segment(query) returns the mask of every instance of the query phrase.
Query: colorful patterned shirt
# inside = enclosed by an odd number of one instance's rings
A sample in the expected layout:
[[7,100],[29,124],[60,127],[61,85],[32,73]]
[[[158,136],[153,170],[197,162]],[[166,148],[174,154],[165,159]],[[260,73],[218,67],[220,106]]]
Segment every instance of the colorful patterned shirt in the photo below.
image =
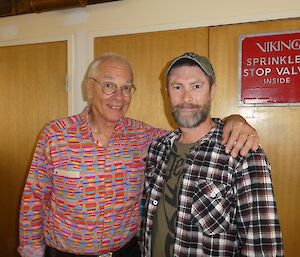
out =
[[116,250],[126,244],[136,233],[140,225],[140,203],[143,186],[145,165],[144,160],[147,148],[153,140],[166,131],[154,128],[142,122],[127,118],[122,118],[117,124],[108,145],[104,147],[98,146],[94,141],[88,120],[88,107],[80,114],[50,122],[43,130],[37,144],[23,194],[20,215],[20,245],[18,249],[22,256],[29,257],[43,257],[45,244],[65,252],[94,255]]
[[[206,136],[199,140],[197,145],[191,148],[183,167],[183,175],[178,202],[177,215],[175,219],[175,234],[173,256],[195,257],[214,256],[222,257],[247,256],[261,256],[274,257],[283,256],[283,244],[273,191],[270,173],[271,169],[266,156],[261,148],[254,152],[250,152],[244,157],[239,156],[235,159],[225,153],[225,146],[221,144],[221,138],[223,127],[221,120],[216,119],[217,125]],[[145,190],[148,195],[146,224],[144,242],[143,255],[147,257],[151,256],[153,219],[160,201],[165,182],[168,161],[173,142],[180,137],[180,130],[176,130],[157,140],[150,145],[146,165],[146,185]]]

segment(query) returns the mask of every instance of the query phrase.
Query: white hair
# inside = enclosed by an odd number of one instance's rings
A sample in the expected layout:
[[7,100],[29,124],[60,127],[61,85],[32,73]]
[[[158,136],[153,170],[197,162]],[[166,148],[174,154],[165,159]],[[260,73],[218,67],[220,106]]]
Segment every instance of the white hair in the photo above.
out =
[[120,55],[115,53],[106,53],[94,59],[89,66],[87,71],[86,73],[86,77],[88,77],[94,75],[95,72],[97,72],[97,67],[103,62],[110,60],[116,61],[124,64],[127,65],[131,73],[131,74],[133,78],[133,73],[131,65],[127,59]]

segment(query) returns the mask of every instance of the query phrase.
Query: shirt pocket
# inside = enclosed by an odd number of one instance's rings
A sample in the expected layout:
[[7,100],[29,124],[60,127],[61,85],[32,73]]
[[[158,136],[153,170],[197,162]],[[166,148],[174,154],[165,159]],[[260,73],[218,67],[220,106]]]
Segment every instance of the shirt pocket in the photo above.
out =
[[131,206],[133,207],[140,198],[142,192],[143,184],[143,172],[139,170],[130,170],[132,171],[127,171],[126,177],[125,188],[125,193],[126,191],[125,198],[125,206]]
[[193,203],[191,209],[192,219],[192,223],[199,226],[203,229],[203,233],[209,235],[213,235],[228,231],[229,229],[233,211],[235,195],[234,195],[230,186],[225,184],[214,181],[204,180],[200,180],[196,181],[196,187],[195,192],[193,198]]
[[69,211],[71,210],[78,211],[82,211],[82,187],[83,189],[82,181],[81,172],[76,170],[67,170],[55,168],[53,175],[54,191],[56,204],[63,210]]

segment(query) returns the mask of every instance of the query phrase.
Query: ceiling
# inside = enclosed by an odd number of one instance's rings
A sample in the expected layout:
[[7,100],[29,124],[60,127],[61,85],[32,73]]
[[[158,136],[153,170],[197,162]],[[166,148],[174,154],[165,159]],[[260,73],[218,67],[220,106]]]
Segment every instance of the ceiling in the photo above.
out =
[[108,2],[117,1],[121,0],[0,0],[0,18],[3,17],[18,15],[30,13],[37,13],[56,10],[63,9],[67,9],[77,7],[84,7],[88,5],[97,4]]

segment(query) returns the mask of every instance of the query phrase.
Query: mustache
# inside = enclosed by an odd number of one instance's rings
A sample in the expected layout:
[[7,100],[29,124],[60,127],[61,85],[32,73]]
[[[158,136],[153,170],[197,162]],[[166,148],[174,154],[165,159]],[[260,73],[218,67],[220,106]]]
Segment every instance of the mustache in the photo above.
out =
[[175,105],[174,108],[178,109],[183,108],[199,108],[200,106],[199,105],[191,104],[177,104],[179,105]]

